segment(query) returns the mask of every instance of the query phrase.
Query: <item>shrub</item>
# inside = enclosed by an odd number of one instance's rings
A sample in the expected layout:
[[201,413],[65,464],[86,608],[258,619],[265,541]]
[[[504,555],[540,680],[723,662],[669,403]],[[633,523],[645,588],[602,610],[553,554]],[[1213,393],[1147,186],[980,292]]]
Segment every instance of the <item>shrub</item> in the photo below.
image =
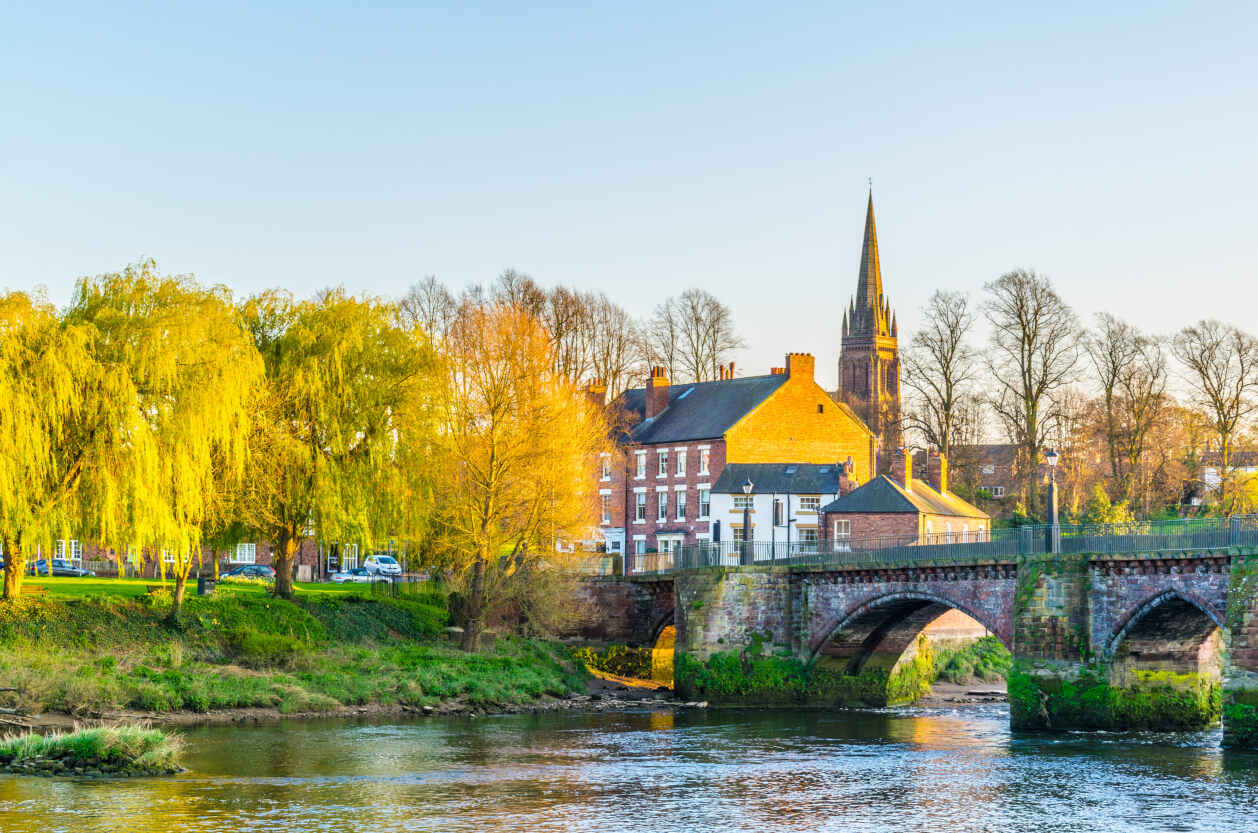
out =
[[263,633],[247,627],[239,627],[230,632],[229,641],[239,660],[244,664],[254,667],[291,667],[301,657],[307,654],[311,648],[309,643],[286,634]]
[[644,679],[650,679],[652,675],[652,652],[650,648],[639,648],[622,645],[614,645],[601,652],[586,648],[573,650],[574,657],[584,663],[589,669],[620,676]]

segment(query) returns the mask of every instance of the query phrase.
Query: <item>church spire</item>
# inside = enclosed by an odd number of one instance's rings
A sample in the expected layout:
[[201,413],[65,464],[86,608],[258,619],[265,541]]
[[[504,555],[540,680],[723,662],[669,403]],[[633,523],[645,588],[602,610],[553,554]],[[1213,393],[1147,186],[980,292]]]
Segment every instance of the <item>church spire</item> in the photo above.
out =
[[855,313],[851,322],[853,331],[876,335],[886,335],[888,331],[888,305],[883,296],[876,230],[871,189],[869,196],[857,291],[854,306]]

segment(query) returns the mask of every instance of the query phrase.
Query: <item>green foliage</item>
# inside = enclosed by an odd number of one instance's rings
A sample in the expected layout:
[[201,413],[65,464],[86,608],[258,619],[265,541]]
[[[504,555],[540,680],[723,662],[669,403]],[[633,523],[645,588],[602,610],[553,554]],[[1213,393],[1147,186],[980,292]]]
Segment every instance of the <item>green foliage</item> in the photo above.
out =
[[601,652],[588,648],[577,649],[573,651],[574,657],[585,664],[590,669],[625,677],[644,679],[650,679],[652,675],[652,649],[621,645],[613,645]]
[[930,679],[942,679],[955,684],[966,684],[976,680],[991,682],[1005,679],[1012,662],[1012,655],[996,637],[988,636],[962,648],[944,648],[936,651]]
[[101,771],[122,774],[163,773],[178,771],[183,749],[182,739],[155,729],[146,729],[135,726],[115,726],[79,729],[66,733],[10,735],[0,739],[0,764],[31,774],[47,775],[64,774],[75,767],[89,767]]
[[1085,506],[1082,521],[1089,524],[1120,523],[1130,522],[1135,519],[1126,500],[1116,504],[1112,503],[1102,484],[1098,482],[1094,485],[1088,501]]
[[271,633],[261,633],[249,627],[237,627],[230,632],[228,640],[237,658],[244,664],[256,667],[290,667],[311,650],[310,644],[294,637],[283,634]]

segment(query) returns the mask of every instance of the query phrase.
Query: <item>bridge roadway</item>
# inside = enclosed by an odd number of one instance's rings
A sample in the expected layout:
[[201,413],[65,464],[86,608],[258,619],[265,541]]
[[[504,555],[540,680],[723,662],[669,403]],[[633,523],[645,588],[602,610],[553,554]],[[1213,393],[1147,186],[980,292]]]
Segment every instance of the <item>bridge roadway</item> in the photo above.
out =
[[583,635],[591,640],[651,646],[669,626],[675,627],[675,686],[680,696],[717,703],[755,705],[790,704],[877,706],[914,700],[924,684],[923,628],[952,608],[980,622],[1014,654],[1008,690],[1014,729],[1195,729],[1224,722],[1224,745],[1258,747],[1258,546],[1219,546],[1176,551],[1087,553],[1037,553],[954,559],[949,563],[876,565],[870,562],[696,567],[649,575],[592,578],[585,586],[600,613]]

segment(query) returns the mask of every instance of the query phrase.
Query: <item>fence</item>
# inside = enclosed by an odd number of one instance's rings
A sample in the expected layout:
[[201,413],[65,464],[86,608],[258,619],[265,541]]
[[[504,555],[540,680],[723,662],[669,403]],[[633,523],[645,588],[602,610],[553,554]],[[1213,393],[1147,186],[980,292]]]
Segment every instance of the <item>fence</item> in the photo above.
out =
[[629,575],[661,574],[683,569],[716,566],[815,566],[845,568],[958,565],[980,561],[1013,560],[1020,556],[1048,553],[1099,554],[1213,550],[1236,546],[1258,547],[1258,515],[1238,515],[1227,518],[1175,520],[1092,525],[1031,525],[979,534],[949,533],[930,535],[827,539],[816,542],[702,542],[669,551],[625,556]]

